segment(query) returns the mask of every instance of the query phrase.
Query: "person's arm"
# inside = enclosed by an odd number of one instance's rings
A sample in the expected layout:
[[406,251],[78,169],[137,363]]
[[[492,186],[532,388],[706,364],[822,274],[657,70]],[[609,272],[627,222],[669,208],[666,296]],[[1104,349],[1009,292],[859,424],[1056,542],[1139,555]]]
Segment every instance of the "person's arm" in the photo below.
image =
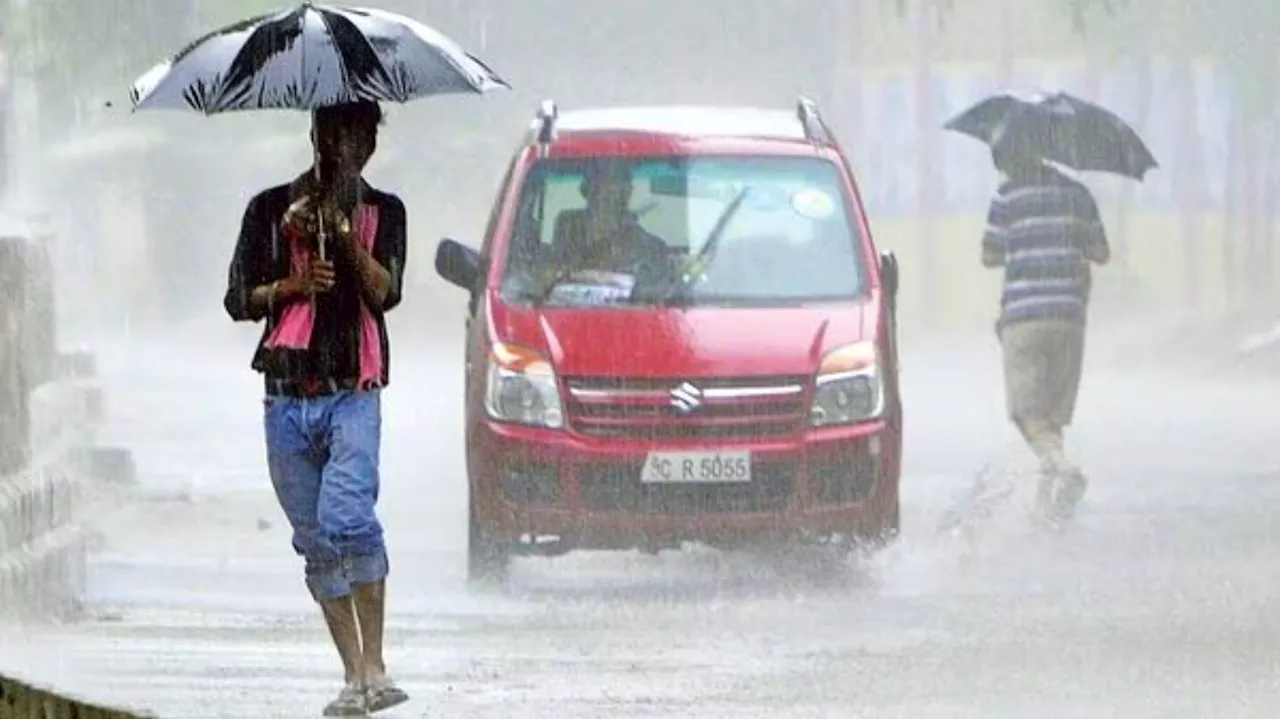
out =
[[262,197],[258,196],[250,201],[243,215],[240,232],[228,272],[228,281],[224,299],[224,308],[233,321],[260,321],[270,313],[277,302],[287,301],[286,292],[282,292],[273,275],[273,269],[268,249],[272,230],[271,221],[266,215]]
[[1083,236],[1081,251],[1086,259],[1100,265],[1104,265],[1110,260],[1111,252],[1103,223],[1096,202],[1091,194],[1086,190],[1082,190],[1077,209],[1078,218]]
[[370,309],[382,312],[390,311],[401,302],[404,264],[406,257],[407,214],[403,204],[398,198],[392,197],[379,208],[378,229],[372,251],[365,249],[358,241],[350,224],[346,223],[346,232],[340,232],[335,246],[340,260],[345,266],[355,271],[362,299]]
[[1008,221],[1005,205],[998,196],[990,203],[986,227],[983,235],[981,260],[984,267],[993,268],[1002,266],[1006,261],[1007,247],[1005,236]]

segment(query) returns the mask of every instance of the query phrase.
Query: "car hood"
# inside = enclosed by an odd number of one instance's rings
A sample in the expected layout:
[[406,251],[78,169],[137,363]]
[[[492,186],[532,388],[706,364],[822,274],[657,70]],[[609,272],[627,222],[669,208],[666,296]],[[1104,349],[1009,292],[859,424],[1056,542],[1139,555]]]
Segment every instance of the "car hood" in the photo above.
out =
[[815,373],[823,354],[840,345],[874,338],[877,321],[873,301],[835,305],[786,308],[578,309],[554,308],[499,307],[490,314],[495,337],[543,352],[561,376],[597,375],[634,377],[701,376],[736,376]]

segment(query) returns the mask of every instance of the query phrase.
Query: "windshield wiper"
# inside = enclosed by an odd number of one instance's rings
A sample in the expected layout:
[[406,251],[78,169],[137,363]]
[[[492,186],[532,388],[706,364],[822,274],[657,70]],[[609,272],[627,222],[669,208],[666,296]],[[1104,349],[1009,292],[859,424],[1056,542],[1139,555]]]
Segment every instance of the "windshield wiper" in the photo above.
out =
[[689,263],[690,271],[683,277],[678,279],[672,290],[665,298],[666,304],[687,304],[690,300],[690,291],[699,279],[708,260],[712,258],[727,227],[743,203],[751,188],[748,186],[739,191],[721,214],[705,239],[699,252]]

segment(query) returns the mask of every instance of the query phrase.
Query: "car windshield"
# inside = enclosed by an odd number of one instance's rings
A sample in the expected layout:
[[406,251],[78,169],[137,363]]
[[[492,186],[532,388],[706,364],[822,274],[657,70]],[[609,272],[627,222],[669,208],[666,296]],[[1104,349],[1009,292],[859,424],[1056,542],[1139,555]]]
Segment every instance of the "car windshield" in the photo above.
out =
[[713,305],[787,305],[855,299],[862,294],[866,272],[839,165],[825,159],[766,156],[705,156],[677,158],[555,158],[538,160],[526,176],[501,282],[502,294],[510,301],[562,306]]

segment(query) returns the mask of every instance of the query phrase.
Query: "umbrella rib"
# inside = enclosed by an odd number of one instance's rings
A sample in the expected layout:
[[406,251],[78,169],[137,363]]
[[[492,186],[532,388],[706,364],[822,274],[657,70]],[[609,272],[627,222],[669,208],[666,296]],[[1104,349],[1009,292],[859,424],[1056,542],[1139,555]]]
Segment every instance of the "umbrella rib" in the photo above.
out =
[[306,98],[310,97],[314,99],[318,80],[314,79],[310,82],[311,87],[307,87],[308,67],[308,53],[309,45],[306,27],[309,12],[315,12],[320,15],[322,24],[327,30],[328,26],[323,20],[323,13],[317,8],[309,4],[298,13],[300,49],[298,53],[298,71],[296,75],[297,81],[289,86],[288,91],[293,94],[293,98],[286,97],[281,100],[286,105],[295,104],[305,104]]
[[302,95],[302,87],[307,65],[307,54],[308,46],[306,40],[306,16],[309,11],[314,10],[309,5],[299,13],[299,26],[300,33],[299,70],[297,76],[298,80],[297,85],[292,89],[301,97]]
[[[376,65],[379,80],[383,84],[383,88],[377,88],[371,93],[372,97],[364,99],[390,100],[397,102],[403,102],[410,98],[406,87],[398,86],[394,74],[375,49],[368,35],[364,32],[360,31],[358,26],[344,13],[342,8],[335,8],[331,10],[334,17],[351,25],[355,31],[354,35],[364,44],[368,56]],[[350,75],[345,55],[339,52],[344,72],[350,80]],[[352,85],[358,89],[363,89],[363,83]],[[369,79],[361,77],[362,81]]]
[[[273,29],[291,17],[301,19],[302,12],[292,11],[288,13],[268,15],[258,18],[263,21],[247,35],[244,42],[237,52],[228,68],[235,68],[248,62],[249,58],[247,54],[253,47],[271,47],[261,45]],[[246,73],[234,87],[228,83],[234,76],[234,72],[224,76],[216,89],[216,101],[210,106],[220,110],[245,104],[254,94],[253,73],[261,68],[253,68],[253,72]],[[266,87],[257,87],[257,103],[261,105],[267,91]],[[300,31],[296,40],[300,42],[305,39]]]
[[[332,11],[328,9],[313,8],[320,18],[333,43],[334,53],[337,59],[340,74],[343,80],[342,86],[352,88],[352,75],[342,47],[338,42],[333,23],[330,15]],[[363,33],[358,33],[363,40]],[[352,98],[342,98],[346,100]]]
[[[447,37],[442,37],[443,43],[432,40],[419,34],[414,28],[415,22],[410,18],[399,18],[384,10],[373,8],[365,8],[361,10],[372,18],[396,22],[413,35],[416,40],[439,50],[438,55],[446,62],[477,91],[482,91],[485,78],[502,87],[510,86],[490,68]],[[474,82],[471,72],[451,50],[456,50],[462,56],[472,61],[482,69],[487,78],[481,77],[479,83]],[[455,48],[449,48],[446,44],[454,44]]]

